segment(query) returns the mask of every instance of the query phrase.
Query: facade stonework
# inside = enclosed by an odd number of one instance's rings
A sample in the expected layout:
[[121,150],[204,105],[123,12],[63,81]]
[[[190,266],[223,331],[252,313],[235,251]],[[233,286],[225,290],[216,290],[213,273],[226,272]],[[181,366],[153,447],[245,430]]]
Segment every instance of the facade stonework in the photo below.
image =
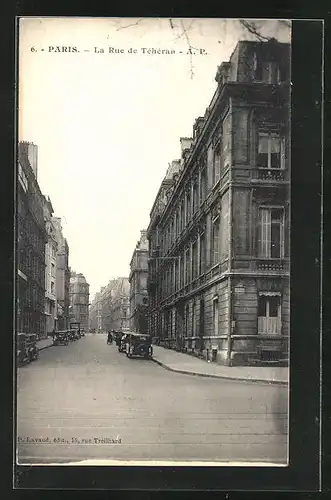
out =
[[148,293],[147,289],[148,267],[148,242],[146,232],[146,230],[142,230],[140,239],[137,243],[130,264],[130,274],[129,278],[130,286],[130,330],[141,333],[148,333]]
[[57,254],[58,244],[56,238],[56,227],[52,218],[54,211],[51,202],[49,198],[44,197],[44,203],[43,207],[44,211],[44,218],[46,225],[47,237],[47,241],[45,249],[45,330],[46,336],[51,334],[53,330],[57,330],[57,301],[56,288],[57,260]]
[[[43,197],[37,181],[37,147],[26,142],[21,142],[18,146],[18,174],[17,197],[17,286],[16,290],[17,304],[17,332],[37,334],[39,338],[43,338],[45,333],[45,247],[47,240],[46,228],[43,211]],[[34,155],[32,160],[30,153],[31,146],[33,146]]]
[[64,236],[60,217],[53,217],[52,222],[55,228],[55,237],[57,244],[56,267],[56,287],[57,309],[57,324],[58,330],[64,330],[69,328],[69,289],[70,279],[69,256],[69,247],[67,241]]
[[70,301],[70,322],[79,322],[81,329],[88,330],[89,326],[89,285],[86,280],[85,276],[81,273],[77,273],[71,270],[70,283],[69,293]]
[[289,197],[290,167],[289,162],[290,46],[272,40],[268,42],[239,42],[229,61],[221,64],[216,73],[217,89],[204,116],[197,119],[193,129],[193,137],[182,139],[182,158],[169,167],[151,211],[148,232],[150,262],[148,284],[150,306],[149,325],[150,333],[168,346],[225,364],[238,364],[286,361],[289,330]]

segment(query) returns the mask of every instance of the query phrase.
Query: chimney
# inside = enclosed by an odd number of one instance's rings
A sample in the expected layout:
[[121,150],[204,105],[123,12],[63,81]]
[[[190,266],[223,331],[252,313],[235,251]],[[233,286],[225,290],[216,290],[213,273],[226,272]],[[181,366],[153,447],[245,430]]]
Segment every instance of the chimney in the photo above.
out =
[[205,120],[205,118],[203,117],[198,117],[195,121],[193,128],[193,132],[194,138],[195,140],[199,135],[203,127]]
[[224,84],[229,80],[231,63],[229,62],[224,62],[219,66],[218,66],[216,74],[215,79],[219,85],[223,85]]
[[37,179],[38,169],[38,146],[32,143],[28,143],[27,147],[28,159],[31,166],[36,179]]
[[190,149],[191,146],[193,142],[193,138],[182,137],[180,138],[181,150],[182,154],[185,150]]

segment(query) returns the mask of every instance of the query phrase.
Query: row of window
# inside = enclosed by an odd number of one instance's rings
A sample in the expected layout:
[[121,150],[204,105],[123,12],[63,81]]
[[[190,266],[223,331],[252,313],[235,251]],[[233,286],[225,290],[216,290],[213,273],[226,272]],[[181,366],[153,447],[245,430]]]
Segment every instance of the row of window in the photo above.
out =
[[44,294],[44,290],[31,283],[24,289],[19,289],[19,299],[20,307],[22,308],[26,306],[34,306],[38,305],[42,310],[44,307],[45,298]]
[[[281,294],[269,295],[264,295],[262,291],[258,298],[258,333],[263,334],[277,334],[281,333]],[[192,302],[191,313],[189,304],[186,305],[183,311],[184,335],[193,337],[199,334],[204,335],[205,314],[204,299],[200,300],[199,315],[199,332],[197,328],[198,318],[196,311],[196,302]],[[163,319],[165,332],[168,336],[172,336],[178,315],[178,311],[174,310],[166,311]],[[216,296],[213,301],[212,310],[212,335],[217,337],[220,333],[219,329],[220,321],[220,315],[219,300]]]
[[[205,199],[208,191],[208,176],[207,169],[205,166],[192,182],[179,204],[175,213],[165,230],[160,242],[161,247],[166,253],[197,211]],[[268,169],[285,169],[285,139],[275,132],[260,132],[258,135],[257,156],[256,161],[258,167]],[[211,163],[212,168],[210,172],[212,178],[211,187],[219,181],[221,172],[221,148],[220,143],[215,146]],[[229,146],[227,143],[227,150]]]
[[[213,219],[211,229],[211,235],[210,256],[207,260],[207,253],[205,233],[200,234],[198,238],[193,242],[165,269],[161,278],[162,297],[164,297],[180,289],[205,272],[207,267],[215,265],[219,263],[222,256],[228,255],[228,213],[224,213],[222,218],[221,214]],[[258,234],[257,257],[266,259],[280,258],[284,258],[284,207],[259,207]]]
[[32,250],[21,249],[18,253],[18,267],[29,276],[34,278],[40,283],[44,283],[45,277],[45,268],[44,261],[40,260],[39,256],[36,256]]
[[20,218],[19,223],[19,237],[22,238],[26,237],[31,245],[33,245],[36,250],[44,255],[45,253],[45,241],[44,236],[38,226],[28,217],[24,218]]

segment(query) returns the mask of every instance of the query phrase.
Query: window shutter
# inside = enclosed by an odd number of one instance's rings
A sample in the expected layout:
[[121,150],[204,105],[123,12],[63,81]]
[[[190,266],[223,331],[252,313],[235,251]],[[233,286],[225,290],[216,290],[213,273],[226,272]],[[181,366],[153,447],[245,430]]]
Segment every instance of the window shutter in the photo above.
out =
[[284,169],[285,169],[285,137],[282,137],[281,140],[281,168]]
[[260,208],[259,212],[259,226],[258,249],[258,253],[260,257],[269,258],[270,256],[270,252],[271,230],[271,216],[270,209],[266,208]]

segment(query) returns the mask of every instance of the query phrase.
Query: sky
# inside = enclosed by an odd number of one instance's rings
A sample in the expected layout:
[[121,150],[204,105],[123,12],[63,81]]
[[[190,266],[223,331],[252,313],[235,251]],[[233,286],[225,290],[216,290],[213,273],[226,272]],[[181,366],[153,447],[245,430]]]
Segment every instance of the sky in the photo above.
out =
[[[195,119],[204,114],[216,89],[215,77],[218,64],[228,60],[239,40],[256,39],[236,20],[213,19],[51,18],[21,18],[19,32],[19,140],[32,142],[38,146],[38,182],[43,193],[51,199],[55,216],[62,218],[63,231],[69,246],[69,264],[72,269],[84,274],[89,284],[91,297],[112,278],[129,275],[130,261],[141,230],[148,228],[150,212],[162,180],[171,161],[180,158],[180,137],[191,137]],[[272,21],[257,21],[260,32],[284,42],[290,42],[290,30],[284,22]],[[156,54],[146,49],[176,51],[171,54]],[[191,46],[193,54],[187,52]]]

